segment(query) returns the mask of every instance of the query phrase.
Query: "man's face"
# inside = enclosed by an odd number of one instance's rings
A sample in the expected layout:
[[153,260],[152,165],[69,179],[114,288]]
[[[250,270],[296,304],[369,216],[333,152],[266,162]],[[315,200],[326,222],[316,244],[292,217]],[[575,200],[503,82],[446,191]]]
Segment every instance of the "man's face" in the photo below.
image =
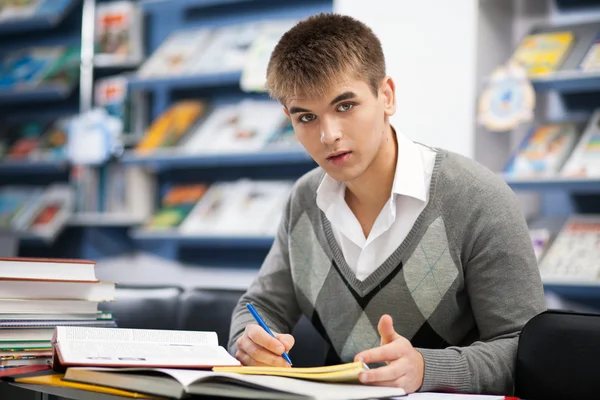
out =
[[394,85],[392,79],[386,78],[381,84],[376,98],[367,82],[356,79],[343,79],[340,83],[333,86],[323,98],[314,99],[298,98],[291,98],[284,104],[291,119],[296,136],[312,157],[331,177],[339,181],[351,181],[362,175],[368,168],[376,157],[384,141],[387,118],[395,112]]

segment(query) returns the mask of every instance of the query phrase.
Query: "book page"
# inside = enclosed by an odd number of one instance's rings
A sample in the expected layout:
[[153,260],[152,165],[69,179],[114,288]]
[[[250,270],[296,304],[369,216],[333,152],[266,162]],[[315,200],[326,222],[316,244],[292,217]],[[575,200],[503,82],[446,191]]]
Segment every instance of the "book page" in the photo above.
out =
[[200,345],[169,344],[134,342],[81,341],[73,340],[58,343],[61,358],[63,363],[67,365],[92,365],[115,366],[137,366],[186,367],[195,368],[210,367],[220,365],[239,365],[238,361],[229,354],[223,347]]
[[405,391],[400,388],[370,386],[355,384],[327,383],[318,382],[274,376],[245,375],[230,373],[215,373],[213,375],[207,376],[197,382],[190,385],[187,392],[195,394],[202,394],[202,384],[205,382],[229,382],[233,384],[240,381],[253,386],[311,397],[315,399],[342,400],[381,398],[405,395]]
[[122,342],[151,343],[158,344],[160,343],[173,345],[178,344],[189,344],[218,347],[218,338],[216,332],[188,331],[132,329],[117,328],[113,329],[99,328],[71,327],[59,327],[56,328],[57,336],[57,341],[63,342],[76,340],[94,342],[99,341]]

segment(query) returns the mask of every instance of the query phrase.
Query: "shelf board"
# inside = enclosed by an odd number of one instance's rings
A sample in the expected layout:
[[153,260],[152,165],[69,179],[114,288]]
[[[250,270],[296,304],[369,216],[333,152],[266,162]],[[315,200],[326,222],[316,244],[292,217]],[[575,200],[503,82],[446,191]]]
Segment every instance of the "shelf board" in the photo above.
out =
[[53,5],[53,9],[44,10],[43,8],[36,14],[32,17],[9,20],[0,23],[0,36],[11,34],[19,34],[27,32],[49,29],[54,27],[60,24],[78,0],[50,0]]
[[0,104],[13,104],[37,102],[47,102],[51,101],[62,100],[68,97],[72,93],[74,86],[69,87],[60,85],[40,85],[42,86],[24,89],[0,88]]
[[567,93],[570,92],[589,92],[600,91],[600,71],[591,72],[575,71],[560,71],[547,77],[531,79],[531,81],[536,91],[545,91],[554,90]]
[[241,72],[234,72],[232,73],[214,74],[187,76],[172,76],[157,78],[141,78],[134,75],[128,78],[128,83],[129,89],[140,91],[166,90],[173,89],[210,88],[214,87],[235,86],[239,85],[241,77]]
[[515,191],[564,191],[582,193],[596,193],[600,194],[600,179],[594,179],[584,178],[580,179],[564,178],[541,178],[539,179],[506,179],[506,183]]
[[251,1],[252,0],[180,0],[174,3],[169,0],[143,0],[138,4],[146,11],[154,11],[161,10],[165,7],[173,7],[175,6],[183,9],[190,8],[198,8],[205,7],[218,6],[239,3]]
[[188,235],[184,235],[175,231],[147,231],[139,229],[134,231],[130,234],[133,240],[139,242],[155,242],[159,241],[163,243],[168,242],[175,245],[184,246],[192,246],[196,248],[249,248],[268,249],[273,245],[274,238],[270,236],[210,236],[200,235],[196,236]]
[[35,161],[25,160],[23,161],[0,161],[0,175],[9,174],[42,174],[47,175],[52,174],[63,173],[67,171],[69,167],[68,162],[46,161]]
[[72,215],[68,223],[69,226],[94,227],[127,227],[141,225],[146,219],[123,213],[85,213],[76,213]]
[[298,164],[305,164],[314,162],[307,152],[295,149],[284,151],[259,151],[254,153],[232,154],[205,154],[201,155],[187,154],[182,154],[179,152],[174,152],[154,154],[143,157],[138,155],[134,152],[126,152],[121,159],[121,163],[133,165],[143,165],[151,167],[158,170],[183,169],[192,167],[199,168],[207,168],[239,166],[271,165]]

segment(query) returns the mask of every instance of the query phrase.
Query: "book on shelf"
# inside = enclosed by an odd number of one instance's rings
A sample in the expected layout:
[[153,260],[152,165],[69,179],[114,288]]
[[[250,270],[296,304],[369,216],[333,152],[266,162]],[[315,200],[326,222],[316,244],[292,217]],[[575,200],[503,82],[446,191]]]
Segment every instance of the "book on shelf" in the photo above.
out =
[[[103,387],[110,387],[172,398],[184,398],[194,395],[256,399],[288,399],[292,400],[321,399],[342,399],[353,400],[402,396],[406,394],[402,388],[383,387],[355,384],[358,374],[368,368],[363,364],[359,365],[353,364],[301,369],[286,368],[276,372],[272,369],[272,376],[266,373],[258,375],[254,374],[239,373],[242,366],[235,369],[228,368],[227,372],[213,371],[171,369],[127,368],[68,368],[64,376],[67,381],[99,385]],[[334,383],[323,377],[332,378],[336,376],[344,383]],[[340,378],[345,376],[349,377],[348,381]]]
[[596,109],[591,117],[582,135],[565,164],[560,173],[563,177],[576,178],[595,178],[600,177],[600,109]]
[[178,228],[185,219],[193,208],[200,200],[208,188],[208,184],[191,184],[189,185],[179,185],[169,188],[165,194],[161,199],[161,205],[158,211],[152,217],[148,219],[144,225],[144,229],[151,230],[166,230]]
[[261,25],[255,38],[250,45],[247,51],[247,55],[242,68],[242,74],[240,82],[241,89],[248,92],[262,92],[266,91],[266,73],[269,60],[272,52],[284,33],[293,27],[299,21],[295,20],[277,20],[275,21],[267,21]]
[[53,368],[60,373],[67,367],[76,366],[95,366],[173,368],[207,369],[216,366],[236,366],[241,364],[228,353],[226,349],[219,345],[216,332],[104,328],[57,326],[52,339],[53,351]]
[[19,22],[40,16],[48,17],[53,16],[59,12],[64,11],[71,1],[72,0],[5,0],[0,3],[0,24],[7,22]]
[[533,127],[522,141],[519,147],[512,155],[504,169],[504,173],[507,177],[514,178],[528,178],[553,177],[557,175],[576,144],[579,137],[579,133],[576,124],[572,123],[555,123],[551,124],[545,124]]
[[529,77],[532,78],[544,77],[555,72],[559,69],[573,45],[576,37],[572,31],[566,31],[533,33],[524,37],[512,56],[512,60],[522,65],[527,71]]
[[103,65],[136,64],[142,61],[143,55],[142,32],[143,29],[142,24],[143,20],[141,11],[135,2],[122,0],[108,3],[99,3],[96,7],[96,15],[94,45],[94,62]]
[[247,99],[237,103],[221,105],[214,108],[205,119],[198,124],[197,128],[192,129],[189,134],[180,145],[181,150],[187,153],[199,154],[250,153],[263,149],[271,138],[279,131],[288,119],[279,103],[268,100],[259,100]]
[[572,215],[566,222],[546,252],[540,263],[540,273],[544,283],[579,285],[600,285],[600,266],[598,262],[600,258],[600,215]]
[[205,102],[197,100],[184,100],[174,104],[154,121],[145,133],[135,149],[135,151],[143,154],[153,152],[162,149],[170,148],[177,145],[184,136],[189,132],[191,128],[205,112],[206,106]]
[[238,236],[272,236],[276,231],[283,209],[286,200],[293,183],[289,181],[256,181],[245,179],[240,179],[235,181],[228,181],[213,183],[181,224],[178,231],[183,235]]
[[53,184],[46,188],[39,199],[31,208],[31,215],[30,223],[26,230],[30,234],[48,241],[53,241],[66,225],[71,217],[75,206],[74,201],[75,201],[73,189],[68,184]]
[[206,45],[211,36],[211,30],[202,28],[200,29],[197,28],[178,31],[171,33],[159,46],[142,65],[138,71],[138,77],[147,79],[185,75],[189,73],[193,59],[203,52]]
[[213,29],[203,51],[197,53],[192,59],[188,71],[191,75],[205,75],[210,74],[240,72],[243,68],[246,61],[248,50],[256,37],[261,27],[261,23],[253,22],[248,23],[242,23],[225,26]]
[[596,71],[600,70],[600,35],[598,35],[590,46],[582,60],[579,65],[579,67],[582,71],[589,72]]

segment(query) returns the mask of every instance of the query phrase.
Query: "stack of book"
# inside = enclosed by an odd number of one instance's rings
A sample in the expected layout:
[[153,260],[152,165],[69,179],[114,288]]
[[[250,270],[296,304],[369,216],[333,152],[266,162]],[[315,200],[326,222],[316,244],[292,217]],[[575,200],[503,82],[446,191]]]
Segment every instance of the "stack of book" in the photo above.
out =
[[115,299],[115,284],[97,280],[95,273],[95,262],[79,260],[38,259],[26,258],[0,258],[0,367],[8,367],[41,364],[47,364],[52,355],[51,339],[56,326],[73,326],[116,327],[112,314],[98,311],[98,303]]

